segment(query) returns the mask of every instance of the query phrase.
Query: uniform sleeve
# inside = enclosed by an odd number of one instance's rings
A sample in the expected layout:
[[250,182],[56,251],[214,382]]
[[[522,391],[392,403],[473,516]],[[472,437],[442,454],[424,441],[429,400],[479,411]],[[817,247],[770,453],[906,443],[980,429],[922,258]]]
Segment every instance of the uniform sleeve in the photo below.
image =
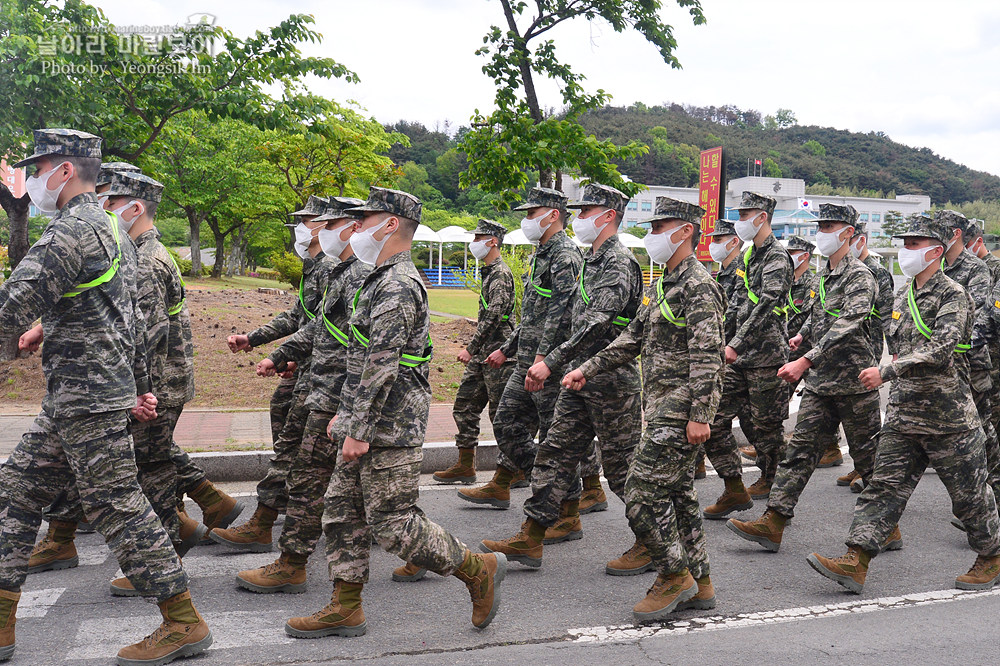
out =
[[541,335],[536,355],[547,356],[556,346],[555,341],[565,336],[563,315],[570,306],[571,299],[575,296],[578,276],[576,265],[569,257],[560,257],[552,262],[550,270],[551,280],[551,296],[548,300],[547,316]]
[[[876,289],[875,279],[867,269],[855,271],[850,277],[850,282],[844,286],[844,297],[840,312],[822,338],[812,342],[812,348],[803,356],[815,366],[825,362],[838,363],[837,350],[846,349],[856,344],[860,340],[867,340],[867,336],[862,329],[872,310]],[[812,307],[810,317],[816,312],[816,307]]]
[[582,364],[579,368],[587,379],[619,367],[634,360],[641,352],[648,317],[651,306],[642,306],[639,312],[624,331],[607,346],[593,357]]
[[296,300],[292,307],[276,316],[272,321],[260,327],[248,334],[249,343],[253,347],[257,347],[292,334],[299,329],[299,322],[305,314],[300,300],[296,294]]
[[933,322],[926,322],[932,331],[930,340],[921,336],[921,343],[908,354],[899,356],[896,361],[888,361],[881,366],[880,375],[884,382],[892,381],[914,367],[923,364],[935,367],[942,367],[946,366],[959,343],[963,342],[964,333],[969,327],[970,305],[964,292],[959,291],[940,306]]
[[484,283],[482,297],[487,302],[487,308],[477,323],[477,329],[472,339],[466,348],[469,354],[475,356],[484,351],[494,351],[482,349],[484,342],[493,338],[499,330],[513,313],[515,301],[514,285],[508,274],[494,269]]
[[753,337],[753,332],[761,329],[765,317],[773,316],[773,309],[781,304],[782,299],[786,298],[791,285],[792,272],[788,256],[782,251],[771,252],[765,261],[761,287],[757,302],[751,311],[749,316],[738,329],[729,344],[738,354],[745,353],[748,344],[747,339]]
[[133,303],[133,338],[134,342],[133,371],[136,387],[136,395],[141,395],[152,392],[152,383],[150,374],[148,333],[145,318],[138,302],[138,289],[131,288],[129,293]]
[[286,340],[267,357],[278,367],[290,361],[301,363],[312,355],[313,341],[316,335],[328,334],[324,327],[322,317],[318,315],[305,326],[300,328]]
[[166,341],[169,331],[169,316],[167,312],[167,300],[168,284],[173,279],[172,271],[167,271],[165,266],[153,257],[139,255],[137,259],[137,303],[145,321],[147,353],[151,356],[166,345]]
[[892,321],[891,316],[894,298],[893,293],[894,287],[892,277],[888,270],[880,267],[876,274],[879,292],[876,302],[881,325],[882,335],[886,342],[890,354],[894,354],[898,353],[898,349],[894,342],[890,342],[889,329]]
[[503,353],[505,357],[510,358],[514,357],[517,353],[520,334],[520,325],[517,325],[499,349]]
[[708,283],[686,284],[683,291],[689,370],[689,383],[692,399],[688,420],[700,423],[710,423],[714,418],[721,399],[724,362],[724,344],[721,320],[723,313],[723,305],[720,291]]

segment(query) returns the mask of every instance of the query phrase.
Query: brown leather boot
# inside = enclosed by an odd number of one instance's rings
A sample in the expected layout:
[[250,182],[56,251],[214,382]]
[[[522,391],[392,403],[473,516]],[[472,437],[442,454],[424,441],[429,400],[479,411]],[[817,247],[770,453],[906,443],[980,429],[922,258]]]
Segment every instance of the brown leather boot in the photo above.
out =
[[214,528],[209,534],[210,538],[217,543],[227,546],[237,550],[253,552],[269,552],[273,550],[272,539],[272,530],[274,522],[278,516],[278,512],[264,505],[258,503],[257,509],[249,521],[240,526],[227,529]]
[[180,530],[181,544],[175,544],[175,549],[180,557],[185,556],[189,550],[200,543],[207,537],[208,531],[208,527],[191,518],[179,504],[177,511],[180,521]]
[[825,468],[842,465],[844,461],[843,456],[838,443],[832,443],[823,454],[817,466],[819,468]]
[[33,549],[28,562],[28,573],[32,574],[52,570],[59,570],[77,567],[79,563],[78,555],[74,541],[77,524],[72,521],[52,520],[49,525],[46,535]]
[[515,489],[527,487],[530,487],[530,482],[525,474],[522,470],[515,471],[511,480],[510,487],[511,489]]
[[757,456],[757,453],[754,445],[748,443],[748,445],[739,447],[739,452],[742,456],[751,460],[755,460]]
[[153,664],[165,664],[178,658],[194,656],[203,652],[213,643],[213,637],[207,624],[194,607],[191,601],[190,593],[186,591],[158,604],[164,621],[154,632],[138,643],[123,648],[118,654],[118,666],[149,666]]
[[350,583],[336,579],[332,598],[330,603],[319,611],[308,617],[294,617],[288,620],[285,626],[285,632],[290,636],[298,638],[318,638],[328,636],[355,637],[365,635],[367,626],[362,605],[361,591],[364,586],[360,583]]
[[678,611],[690,609],[707,610],[716,607],[716,597],[714,587],[709,576],[707,575],[700,578],[696,579],[698,590],[697,594],[689,600],[679,603],[676,609]]
[[865,483],[863,479],[859,476],[850,483],[850,488],[851,492],[855,494],[859,494],[863,491],[865,487]]
[[633,607],[633,615],[636,622],[641,623],[659,620],[664,618],[677,609],[678,605],[693,598],[698,592],[698,585],[686,568],[681,572],[667,576],[659,575],[653,585],[648,591],[647,596]]
[[474,554],[467,550],[463,564],[452,574],[467,585],[473,605],[472,622],[476,628],[484,628],[492,622],[500,604],[500,585],[505,578],[507,561],[503,553]]
[[630,549],[618,558],[609,561],[606,565],[606,574],[617,576],[629,576],[638,575],[653,570],[654,566],[645,546],[641,544],[637,540]]
[[561,505],[559,518],[553,526],[546,529],[543,541],[543,545],[550,545],[567,541],[582,539],[583,533],[579,510],[579,500],[574,501],[564,501]]
[[903,547],[902,535],[897,524],[893,531],[886,540],[882,546],[881,550],[882,552],[899,550]]
[[593,475],[583,478],[583,488],[579,504],[579,511],[581,515],[589,513],[607,510],[608,506],[607,498],[601,484],[599,475]]
[[769,496],[772,484],[762,476],[758,480],[747,489],[747,491],[752,499],[757,500],[766,500]]
[[707,476],[707,472],[705,458],[704,454],[699,456],[699,458],[695,470],[695,479],[698,480],[705,479]]
[[21,593],[0,589],[0,661],[8,661],[15,651],[15,634],[16,610]]
[[731,518],[727,523],[727,527],[738,536],[748,541],[757,543],[772,552],[778,552],[782,537],[783,529],[788,518],[768,508],[759,519],[752,521],[741,521]]
[[522,525],[520,530],[515,536],[501,541],[483,540],[480,545],[480,549],[484,552],[495,552],[503,553],[507,559],[532,568],[538,568],[542,565],[543,543],[545,527],[529,517]]
[[453,484],[457,483],[468,484],[474,484],[476,481],[475,459],[476,449],[472,448],[460,448],[458,461],[450,467],[442,471],[433,474],[433,479],[438,482],[444,484]]
[[510,502],[510,487],[515,473],[499,465],[493,477],[486,485],[475,488],[457,490],[459,498],[474,504],[485,504],[496,508],[505,509],[509,508]]
[[395,568],[391,577],[393,581],[402,582],[415,582],[421,580],[426,576],[427,570],[411,563],[407,563],[402,566]]
[[141,596],[141,592],[137,591],[127,577],[122,576],[111,581],[110,586],[110,595],[118,597],[134,597]]
[[275,593],[280,592],[298,594],[306,591],[306,568],[307,556],[287,553],[282,553],[276,561],[262,567],[255,569],[240,571],[237,575],[237,585],[242,588],[256,593]]
[[747,510],[753,507],[753,500],[744,486],[741,477],[724,479],[725,490],[715,503],[703,510],[703,517],[712,520],[720,520],[734,512]]
[[987,557],[979,554],[974,564],[970,570],[956,579],[956,588],[964,590],[985,590],[990,589],[1000,581],[1000,556]]
[[856,470],[852,469],[850,472],[845,475],[841,476],[837,478],[836,483],[838,486],[847,487],[851,485],[854,480],[860,478],[860,474]]
[[812,568],[822,575],[838,583],[853,593],[860,594],[863,588],[870,560],[870,555],[861,549],[851,545],[845,555],[835,559],[831,559],[814,553],[807,557],[807,561]]
[[227,528],[234,522],[244,509],[243,505],[223,491],[214,486],[207,478],[188,494],[203,512],[202,522],[209,531],[215,528]]

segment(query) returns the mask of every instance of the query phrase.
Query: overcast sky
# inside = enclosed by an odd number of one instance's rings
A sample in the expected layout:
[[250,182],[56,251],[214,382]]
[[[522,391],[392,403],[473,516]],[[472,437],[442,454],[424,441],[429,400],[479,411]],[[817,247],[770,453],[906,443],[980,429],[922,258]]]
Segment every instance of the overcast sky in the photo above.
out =
[[[995,0],[864,0],[702,0],[708,24],[693,27],[687,13],[665,0],[663,18],[674,26],[683,70],[671,70],[639,34],[616,34],[607,24],[577,20],[551,30],[560,58],[587,76],[587,90],[602,88],[613,96],[612,104],[677,102],[703,106],[731,104],[772,114],[778,108],[792,108],[800,124],[828,126],[862,132],[883,131],[896,141],[931,150],[968,166],[1000,174],[1000,3]],[[491,81],[480,71],[484,60],[474,55],[490,25],[504,23],[499,0],[302,0],[292,3],[258,0],[93,0],[116,25],[183,23],[188,13],[207,12],[217,16],[217,22],[240,36],[277,23],[292,11],[313,14],[324,43],[305,47],[307,54],[331,56],[357,72],[362,82],[356,85],[316,80],[313,91],[341,100],[354,99],[381,121],[417,120],[432,128],[449,120],[454,128],[467,122],[474,109],[490,110],[493,96]],[[560,101],[554,86],[539,86],[543,105],[556,107]]]

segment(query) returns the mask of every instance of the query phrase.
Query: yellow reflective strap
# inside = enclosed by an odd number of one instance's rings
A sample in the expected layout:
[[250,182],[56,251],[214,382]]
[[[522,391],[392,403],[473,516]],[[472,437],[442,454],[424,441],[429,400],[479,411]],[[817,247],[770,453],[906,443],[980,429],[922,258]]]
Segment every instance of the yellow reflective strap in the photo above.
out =
[[[419,356],[403,353],[399,364],[408,367],[416,367],[431,360],[432,356],[433,344],[432,340],[429,334],[427,340],[429,353],[424,356]],[[363,335],[358,328],[351,324],[351,329],[355,338],[363,347],[367,348],[370,342],[369,338]],[[359,300],[362,288],[359,288],[356,292],[352,304],[352,315],[356,313],[356,307]]]
[[324,294],[320,309],[324,326],[328,332],[337,342],[346,347],[349,343],[349,337],[328,319],[325,313],[325,306],[328,290],[327,288],[324,292]]
[[[173,316],[179,314],[183,309],[186,299],[182,297],[181,301],[167,310],[169,316]],[[169,255],[177,273],[180,282],[182,287],[186,287],[186,284],[183,279],[182,273],[177,263],[172,254],[168,252]]]
[[305,276],[303,275],[300,279],[300,284],[298,296],[299,297],[299,301],[308,319],[312,320],[316,316],[314,313],[310,312],[305,303],[304,298],[304,290]]
[[[489,311],[489,306],[484,297],[481,290],[480,293],[480,300],[484,310]],[[510,317],[513,312],[510,314],[502,316],[502,320],[507,321]]]
[[535,263],[538,256],[534,256],[532,263],[531,270],[529,274],[529,279],[536,293],[541,296],[547,298],[551,298],[552,294],[552,290],[540,287],[534,280],[535,268]]
[[[741,271],[737,270],[737,274],[743,278],[748,297],[755,305],[759,302],[759,298],[750,288],[748,274],[749,268],[748,264],[753,247],[752,243],[747,249],[743,256],[745,271]],[[777,315],[781,316],[786,314],[786,311],[780,307],[774,307],[772,311]]]
[[117,249],[117,255],[113,260],[110,267],[104,273],[93,280],[76,285],[73,291],[68,292],[62,296],[68,298],[77,296],[84,291],[108,282],[113,278],[119,269],[121,257],[121,247],[119,235],[119,226],[117,222],[117,216],[113,213],[106,210],[111,226]]
[[678,327],[686,327],[686,323],[684,317],[676,317],[666,300],[664,296],[662,283],[663,279],[662,273],[657,283],[657,298],[661,314],[670,323]]
[[[924,323],[915,300],[912,280],[907,291],[907,304],[911,318],[919,332],[928,339],[932,339],[932,330]],[[957,343],[954,353],[966,353],[972,349],[971,344]],[[894,318],[898,318],[897,313],[893,313]]]

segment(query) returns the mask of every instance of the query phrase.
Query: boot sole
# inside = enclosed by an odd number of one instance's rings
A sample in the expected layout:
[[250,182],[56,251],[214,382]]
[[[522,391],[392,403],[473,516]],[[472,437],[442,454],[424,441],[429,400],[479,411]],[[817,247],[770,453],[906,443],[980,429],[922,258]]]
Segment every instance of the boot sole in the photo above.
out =
[[460,499],[461,499],[474,504],[491,506],[500,509],[509,509],[510,504],[510,500],[500,500],[493,498],[486,498],[470,497],[459,492],[457,494]]
[[850,485],[850,489],[852,493],[859,494],[864,491],[864,486],[862,486],[856,483],[853,483]]
[[77,526],[77,532],[83,534],[89,534],[97,532],[89,522],[80,522]]
[[697,472],[695,475],[695,480],[701,480],[707,478],[707,472]]
[[756,494],[748,492],[752,500],[757,500],[757,501],[769,499],[770,491],[766,493],[758,493]]
[[187,554],[190,550],[204,540],[209,531],[207,527],[203,524],[199,524],[192,535],[182,541],[178,550],[178,555],[182,557]]
[[560,537],[547,539],[543,539],[543,545],[551,545],[568,541],[578,540],[583,538],[583,533],[582,529],[578,531],[572,531]]
[[238,501],[235,507],[226,516],[222,518],[219,524],[210,527],[206,526],[208,528],[206,534],[196,545],[200,546],[213,545],[216,543],[209,538],[212,529],[218,528],[221,529],[226,529],[241,515],[245,508],[243,504]]
[[844,461],[842,457],[839,460],[826,463],[821,463],[817,465],[817,468],[829,468],[843,465]]
[[703,511],[703,518],[711,520],[722,520],[732,513],[748,510],[754,507],[753,498],[750,501],[743,504],[735,505],[727,509],[723,512],[715,513],[708,513],[707,511]]
[[498,556],[503,555],[506,561],[516,562],[525,566],[532,568],[540,568],[542,564],[542,558],[536,558],[525,555],[512,555],[490,550],[482,541],[479,545],[480,551],[484,553],[492,553]]
[[109,585],[110,594],[115,597],[139,597],[143,594],[134,588],[122,588],[116,587],[112,584]]
[[6,661],[10,659],[14,653],[16,644],[11,645],[0,648],[0,661]]
[[493,583],[493,603],[490,612],[484,620],[478,624],[473,624],[476,628],[481,629],[486,628],[493,620],[499,608],[501,600],[501,594],[500,590],[501,584],[505,578],[507,570],[507,557],[502,553],[495,553],[497,564],[497,569],[494,574]]
[[806,558],[808,563],[816,572],[825,577],[836,582],[851,592],[856,594],[860,594],[863,588],[863,584],[860,584],[851,577],[832,572],[824,567],[815,556],[811,554]]
[[521,480],[512,483],[510,487],[513,489],[516,489],[530,487],[530,482],[527,480]]
[[955,587],[961,590],[988,590],[994,587],[1000,580],[1000,573],[999,575],[990,581],[983,583],[969,583],[956,580]]
[[394,573],[390,576],[392,580],[398,582],[416,582],[422,580],[427,574],[427,569],[420,569],[418,572],[412,575],[401,575]]
[[260,594],[280,593],[297,594],[305,593],[307,587],[307,583],[295,584],[290,583],[274,586],[263,586],[252,583],[237,576],[237,586],[252,592]]
[[476,476],[466,477],[455,477],[445,478],[439,477],[436,473],[432,477],[435,482],[444,485],[456,485],[454,484],[470,485],[475,484],[477,480]]
[[27,573],[32,574],[48,571],[63,570],[77,567],[79,564],[79,556],[73,556],[72,558],[61,560],[57,560],[44,564],[28,568]]
[[697,595],[698,589],[697,583],[690,588],[681,591],[677,598],[672,602],[663,608],[652,612],[644,613],[633,611],[634,620],[638,623],[646,623],[656,621],[665,618],[675,611],[680,609],[678,607],[683,603],[690,600]]
[[158,658],[146,660],[127,659],[120,657],[116,658],[118,666],[161,666],[169,663],[177,659],[195,656],[207,650],[213,644],[213,637],[210,631],[207,636],[198,642],[183,646],[171,653]]
[[747,541],[757,543],[765,549],[771,552],[778,552],[780,548],[780,542],[776,543],[766,537],[746,533],[741,530],[731,520],[726,523],[727,528],[739,537]]
[[366,621],[361,624],[356,626],[340,626],[308,631],[299,630],[286,623],[285,628],[285,633],[290,636],[295,638],[312,639],[330,636],[351,637],[358,637],[364,635],[368,629]]
[[716,604],[716,596],[714,595],[708,599],[701,599],[693,598],[678,605],[676,610],[679,611],[692,609],[703,610],[707,610],[715,608]]
[[838,478],[836,481],[836,485],[842,487],[848,487],[852,485],[853,479],[850,481],[842,481]]
[[962,521],[955,517],[953,517],[950,522],[950,524],[960,531],[965,532],[966,529]]
[[254,542],[248,543],[242,543],[230,541],[220,536],[213,531],[209,533],[209,538],[216,543],[232,548],[232,549],[247,552],[271,552],[273,549],[273,543],[262,544]]
[[607,575],[618,576],[634,576],[654,570],[654,564],[651,562],[638,568],[628,569],[617,569],[607,566],[606,567],[605,571]]
[[903,543],[902,539],[898,539],[888,543],[882,547],[881,552],[895,551],[903,549]]
[[594,512],[604,511],[608,509],[608,501],[603,501],[590,506],[591,507],[583,508],[579,509],[579,514],[582,515],[588,514]]

